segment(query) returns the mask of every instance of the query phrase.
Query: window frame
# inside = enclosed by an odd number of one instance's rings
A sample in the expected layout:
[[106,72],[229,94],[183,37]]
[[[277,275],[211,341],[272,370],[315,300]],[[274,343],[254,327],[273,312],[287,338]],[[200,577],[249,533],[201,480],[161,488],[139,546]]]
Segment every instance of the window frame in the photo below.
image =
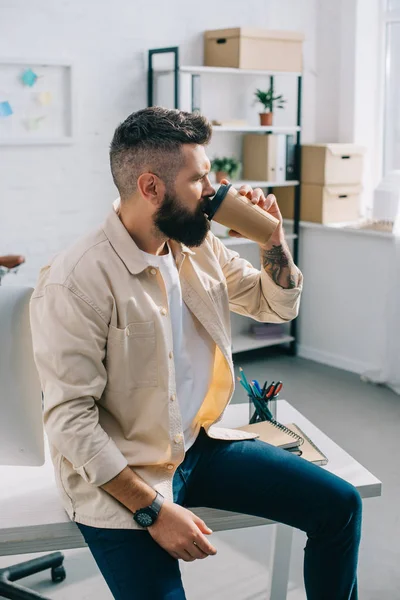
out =
[[391,69],[391,36],[392,32],[390,27],[397,23],[400,27],[400,9],[389,9],[389,0],[383,0],[383,20],[384,42],[384,63],[383,67],[384,75],[384,98],[383,100],[384,106],[382,140],[382,171],[384,176],[390,171],[389,166],[388,134],[387,127],[390,110],[390,106],[391,102],[389,93],[390,89]]

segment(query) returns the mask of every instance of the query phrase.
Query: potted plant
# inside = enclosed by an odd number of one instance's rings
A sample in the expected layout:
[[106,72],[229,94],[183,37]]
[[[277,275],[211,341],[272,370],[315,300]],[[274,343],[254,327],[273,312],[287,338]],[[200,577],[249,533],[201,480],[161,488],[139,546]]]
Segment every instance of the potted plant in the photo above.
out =
[[216,179],[217,183],[220,183],[222,179],[236,179],[239,174],[241,166],[241,162],[237,159],[233,157],[222,157],[213,159],[211,165],[211,170],[216,173]]
[[263,126],[271,126],[273,122],[273,116],[274,106],[280,109],[284,108],[286,101],[282,95],[274,95],[274,90],[272,85],[267,91],[264,91],[257,89],[255,93],[256,98],[255,102],[258,102],[264,106],[265,110],[263,113],[259,113],[260,115],[260,124]]

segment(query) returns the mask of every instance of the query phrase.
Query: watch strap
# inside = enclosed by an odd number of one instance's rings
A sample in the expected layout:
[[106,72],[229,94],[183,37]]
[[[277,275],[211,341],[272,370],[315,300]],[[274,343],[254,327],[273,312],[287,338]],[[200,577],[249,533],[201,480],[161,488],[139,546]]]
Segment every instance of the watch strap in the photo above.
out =
[[162,496],[158,491],[156,494],[156,497],[150,506],[151,509],[158,515],[164,502],[164,496]]

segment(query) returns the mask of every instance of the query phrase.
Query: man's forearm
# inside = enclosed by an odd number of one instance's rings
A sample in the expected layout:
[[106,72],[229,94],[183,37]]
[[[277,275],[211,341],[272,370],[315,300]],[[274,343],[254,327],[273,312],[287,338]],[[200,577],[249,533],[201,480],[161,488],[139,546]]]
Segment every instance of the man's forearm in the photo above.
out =
[[116,499],[133,513],[140,508],[148,507],[156,497],[156,492],[128,467],[125,467],[117,476],[100,487]]
[[285,289],[292,289],[298,286],[298,279],[299,277],[298,270],[295,265],[289,249],[282,233],[278,238],[273,240],[265,246],[261,246],[261,254],[262,266],[276,284]]

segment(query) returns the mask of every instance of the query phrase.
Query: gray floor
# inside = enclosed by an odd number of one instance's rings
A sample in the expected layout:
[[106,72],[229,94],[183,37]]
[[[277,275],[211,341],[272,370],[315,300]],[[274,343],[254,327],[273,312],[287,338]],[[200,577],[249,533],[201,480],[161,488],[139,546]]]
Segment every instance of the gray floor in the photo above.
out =
[[[355,375],[305,360],[273,353],[258,352],[251,355],[238,355],[235,361],[237,368],[242,365],[249,378],[281,380],[285,383],[283,397],[287,399],[345,449],[383,481],[383,497],[366,500],[364,504],[364,522],[359,571],[360,600],[400,600],[400,545],[399,528],[400,472],[398,465],[399,448],[398,435],[400,423],[400,398],[387,389],[364,383]],[[248,530],[214,534],[213,541],[218,548],[218,556],[185,566],[183,574],[188,600],[210,599],[215,600],[260,600],[264,598],[268,580],[268,554],[271,538],[271,526]],[[47,575],[42,574],[26,579],[25,584],[57,600],[110,599],[111,597],[88,550],[66,551],[67,580],[55,587],[47,581]],[[305,600],[302,578],[302,562],[305,539],[303,533],[295,532],[288,600]],[[29,557],[2,557],[0,567]],[[244,401],[244,393],[239,385],[234,398],[235,402]]]

